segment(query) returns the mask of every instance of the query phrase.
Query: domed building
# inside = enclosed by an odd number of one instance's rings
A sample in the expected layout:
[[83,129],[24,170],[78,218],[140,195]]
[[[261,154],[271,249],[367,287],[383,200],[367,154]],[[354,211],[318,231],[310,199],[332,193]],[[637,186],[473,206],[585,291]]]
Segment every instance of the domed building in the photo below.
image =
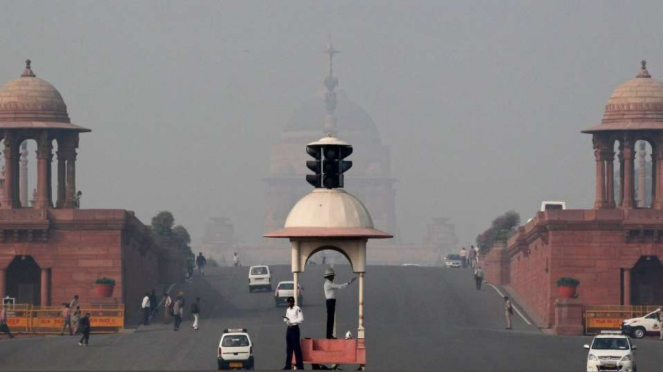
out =
[[[181,258],[175,248],[169,248],[157,241],[152,232],[136,218],[133,212],[119,209],[80,209],[80,192],[76,186],[76,164],[79,134],[91,131],[72,123],[63,97],[53,85],[35,75],[29,59],[21,76],[0,87],[0,137],[2,141],[4,166],[0,205],[0,298],[8,298],[16,303],[44,306],[70,301],[76,293],[83,304],[106,304],[116,309],[126,303],[139,303],[146,288],[154,288],[161,282],[179,281],[182,277]],[[23,146],[29,139],[37,143],[37,175],[34,203],[30,206],[25,195],[27,188],[27,165],[24,161],[28,151]],[[103,277],[115,280],[114,289],[109,297],[100,298],[95,290],[95,281]],[[51,171],[54,156],[57,156],[55,172]],[[133,307],[128,307],[125,315],[129,315]]]
[[390,150],[382,142],[376,125],[368,113],[342,91],[337,94],[335,89],[339,81],[333,76],[332,58],[336,52],[330,44],[327,52],[330,56],[330,68],[329,75],[324,81],[327,90],[324,95],[307,103],[302,107],[296,110],[286,125],[278,143],[273,145],[269,173],[265,180],[266,192],[265,231],[270,233],[283,227],[288,214],[297,201],[313,189],[305,180],[306,174],[311,173],[305,166],[307,160],[312,160],[305,152],[306,145],[330,133],[351,144],[355,150],[349,159],[353,161],[353,166],[345,175],[347,190],[364,202],[373,217],[373,223],[377,229],[392,233],[398,242],[398,229],[395,208],[396,191],[395,187],[396,180],[391,175]]
[[[614,319],[608,314],[599,319],[592,307],[599,305],[624,306],[627,311],[633,305],[657,305],[663,302],[663,230],[663,83],[651,77],[644,60],[636,76],[616,88],[608,98],[601,123],[582,132],[591,134],[596,164],[595,177],[595,200],[593,209],[551,210],[540,212],[509,239],[506,245],[493,247],[486,259],[486,277],[491,283],[507,285],[535,312],[534,317],[540,320],[542,327],[553,327],[558,334],[583,334],[583,321],[590,332],[608,324],[621,325],[618,313]],[[558,279],[568,277],[579,280],[577,299],[562,299],[555,288]],[[645,151],[650,148],[650,176],[646,175]]]

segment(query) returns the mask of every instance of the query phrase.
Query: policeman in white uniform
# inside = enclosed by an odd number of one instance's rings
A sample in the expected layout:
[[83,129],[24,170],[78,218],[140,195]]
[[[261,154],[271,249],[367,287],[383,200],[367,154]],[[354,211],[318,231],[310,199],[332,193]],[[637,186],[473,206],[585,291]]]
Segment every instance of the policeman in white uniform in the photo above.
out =
[[297,370],[304,370],[301,347],[300,344],[300,333],[299,326],[304,320],[303,314],[301,308],[295,305],[295,301],[294,297],[288,297],[287,301],[288,307],[286,311],[286,314],[283,319],[287,326],[286,340],[287,346],[287,355],[284,370],[292,370],[292,358],[294,352]]
[[327,268],[324,275],[325,280],[324,287],[324,291],[326,299],[327,314],[326,333],[326,338],[331,339],[335,338],[334,335],[335,312],[336,298],[336,290],[343,289],[356,280],[356,278],[352,278],[349,282],[342,284],[334,284],[335,273],[333,268]]

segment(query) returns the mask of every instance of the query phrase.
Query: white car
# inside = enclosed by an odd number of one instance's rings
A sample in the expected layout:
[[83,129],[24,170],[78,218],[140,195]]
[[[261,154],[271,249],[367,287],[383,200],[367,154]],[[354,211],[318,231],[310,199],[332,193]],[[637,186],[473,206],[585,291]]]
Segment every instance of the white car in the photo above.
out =
[[660,323],[658,319],[659,310],[658,309],[642,317],[636,318],[627,319],[622,322],[621,328],[624,333],[630,335],[635,338],[642,338],[648,333],[658,334],[660,331]]
[[251,266],[249,270],[248,283],[249,281],[249,292],[252,292],[256,289],[266,289],[270,292],[272,290],[271,279],[271,275],[270,270],[268,266],[261,265],[259,266]]
[[638,347],[632,344],[630,338],[618,331],[604,331],[594,338],[591,345],[584,345],[584,348],[589,350],[587,361],[587,371],[602,371],[609,370],[631,372],[636,372],[637,370],[634,352]]
[[449,254],[445,259],[445,267],[450,268],[460,268],[461,266],[462,260],[459,254]]
[[[275,302],[275,306],[279,307],[278,306],[286,303],[288,297],[294,297],[294,281],[283,281],[278,283],[274,296]],[[303,301],[303,292],[302,294],[303,289],[300,285],[299,288],[298,305],[302,307]]]
[[253,345],[246,329],[226,329],[221,337],[218,348],[218,370],[242,369],[253,370],[255,365],[253,353]]

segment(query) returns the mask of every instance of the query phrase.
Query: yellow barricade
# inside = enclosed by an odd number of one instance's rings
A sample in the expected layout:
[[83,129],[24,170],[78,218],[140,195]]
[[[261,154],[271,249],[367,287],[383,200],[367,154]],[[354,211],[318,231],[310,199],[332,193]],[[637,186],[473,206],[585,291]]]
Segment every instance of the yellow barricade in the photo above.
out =
[[[62,307],[46,306],[42,307],[23,304],[18,304],[10,307],[8,319],[8,325],[13,333],[54,334],[60,334],[63,326]],[[90,313],[91,333],[116,333],[124,330],[124,305],[107,305],[81,304],[81,317],[88,312]],[[77,325],[72,323],[73,330]],[[68,328],[65,332],[69,332]]]
[[641,317],[654,311],[662,306],[640,306],[636,305],[632,306],[614,305],[598,305],[594,306],[587,306],[584,308],[585,334],[594,334],[598,333],[602,330],[620,330],[623,320],[632,318]]

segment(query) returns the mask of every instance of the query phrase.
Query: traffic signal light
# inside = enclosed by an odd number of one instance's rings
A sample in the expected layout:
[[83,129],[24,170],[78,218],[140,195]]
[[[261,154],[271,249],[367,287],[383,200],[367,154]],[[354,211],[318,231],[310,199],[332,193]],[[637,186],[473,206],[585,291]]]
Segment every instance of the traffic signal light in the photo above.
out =
[[321,158],[322,148],[315,146],[307,146],[306,152],[316,160],[308,161],[306,163],[307,168],[314,172],[314,175],[308,174],[306,177],[307,182],[316,188],[321,188],[322,180],[322,173]]
[[339,145],[328,145],[323,147],[322,146],[324,159],[322,165],[323,171],[322,184],[326,189],[340,188],[344,188],[344,178],[343,173],[350,169],[352,166],[352,162],[344,160],[347,157],[353,152],[352,147]]

